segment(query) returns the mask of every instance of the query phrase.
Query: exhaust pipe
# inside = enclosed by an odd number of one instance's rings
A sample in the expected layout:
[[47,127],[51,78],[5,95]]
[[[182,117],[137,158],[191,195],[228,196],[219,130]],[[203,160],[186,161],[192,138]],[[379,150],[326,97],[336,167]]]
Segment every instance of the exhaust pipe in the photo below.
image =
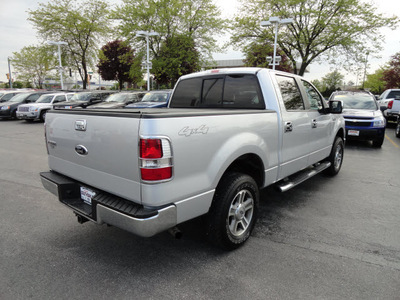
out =
[[183,234],[182,233],[179,228],[175,226],[175,227],[169,229],[168,232],[176,239],[181,239]]

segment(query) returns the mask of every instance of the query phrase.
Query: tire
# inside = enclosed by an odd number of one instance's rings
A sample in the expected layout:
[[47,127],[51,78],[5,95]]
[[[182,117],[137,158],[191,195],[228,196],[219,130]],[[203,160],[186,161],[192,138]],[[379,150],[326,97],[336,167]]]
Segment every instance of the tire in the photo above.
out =
[[377,148],[381,148],[382,145],[384,141],[384,137],[380,138],[376,140],[373,141],[373,147]]
[[45,111],[41,111],[40,116],[41,117],[39,117],[41,122],[45,122],[46,114],[47,114],[47,110],[43,110]]
[[400,122],[397,122],[396,128],[395,131],[396,137],[400,138]]
[[259,190],[257,185],[253,178],[247,175],[240,173],[227,173],[221,180],[216,190],[208,217],[208,236],[211,242],[224,249],[229,250],[235,249],[243,245],[250,236],[256,222],[258,209],[259,195]]
[[338,136],[335,139],[331,152],[328,158],[326,159],[331,163],[330,167],[326,169],[324,173],[330,176],[334,176],[338,174],[341,168],[344,156],[344,143],[342,138]]

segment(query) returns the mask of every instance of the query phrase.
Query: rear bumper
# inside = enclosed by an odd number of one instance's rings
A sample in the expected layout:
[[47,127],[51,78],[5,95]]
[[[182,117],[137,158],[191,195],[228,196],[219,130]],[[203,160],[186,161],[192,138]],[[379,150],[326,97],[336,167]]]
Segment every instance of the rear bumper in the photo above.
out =
[[[175,226],[177,222],[177,210],[175,205],[170,205],[158,208],[145,208],[142,206],[121,198],[87,186],[55,172],[42,172],[40,175],[43,186],[49,191],[58,197],[59,201],[66,205],[78,215],[82,216],[98,224],[109,224],[128,231],[142,237],[149,237],[171,228]],[[82,186],[87,187],[96,193],[92,200],[90,205],[85,202],[81,199],[80,190]]]

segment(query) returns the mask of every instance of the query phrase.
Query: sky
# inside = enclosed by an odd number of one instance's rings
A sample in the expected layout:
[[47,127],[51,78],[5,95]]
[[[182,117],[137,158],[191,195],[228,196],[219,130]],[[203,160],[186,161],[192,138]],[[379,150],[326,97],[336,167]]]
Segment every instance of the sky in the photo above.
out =
[[[49,0],[14,0],[10,1],[0,0],[0,81],[7,82],[6,73],[8,73],[8,57],[12,57],[13,52],[19,52],[24,46],[39,45],[40,41],[36,36],[36,32],[31,23],[27,21],[28,15],[28,10],[34,10],[38,8],[38,3],[47,3]],[[367,73],[371,74],[380,67],[389,61],[391,56],[400,51],[400,26],[394,31],[386,29],[381,32],[385,35],[385,40],[382,42],[383,50],[380,54],[381,58],[369,58]],[[374,0],[379,13],[389,16],[396,15],[400,17],[400,1],[396,0]],[[309,68],[309,72],[304,75],[305,78],[311,80],[320,79],[328,73],[333,71],[336,67],[330,65],[314,63]],[[238,0],[214,0],[216,4],[220,7],[223,17],[229,18],[233,17],[238,7]],[[214,53],[214,59],[234,59],[243,58],[242,53],[231,49],[224,53]],[[339,70],[345,77],[345,81],[352,81],[357,84],[357,79],[355,74],[348,74],[343,70]],[[115,3],[119,3],[119,0],[111,0]],[[230,38],[225,36],[224,41]],[[13,72],[12,63],[11,70]]]

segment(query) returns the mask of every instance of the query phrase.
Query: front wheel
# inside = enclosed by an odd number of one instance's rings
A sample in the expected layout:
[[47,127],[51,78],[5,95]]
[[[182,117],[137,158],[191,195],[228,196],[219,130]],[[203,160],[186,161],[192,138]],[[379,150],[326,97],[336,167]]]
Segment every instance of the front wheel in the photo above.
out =
[[255,224],[257,216],[259,197],[259,192],[257,184],[252,177],[241,173],[229,173],[221,179],[220,185],[218,185],[208,217],[209,230],[208,235],[211,241],[221,247],[230,250],[236,249],[245,243],[250,236]]
[[41,112],[40,115],[40,120],[41,122],[45,122],[47,111],[48,110],[45,110]]
[[331,166],[325,170],[325,174],[332,176],[334,176],[338,174],[341,168],[343,160],[344,154],[344,143],[342,138],[338,136],[337,136],[334,143],[330,154],[328,158],[327,159],[331,164]]

